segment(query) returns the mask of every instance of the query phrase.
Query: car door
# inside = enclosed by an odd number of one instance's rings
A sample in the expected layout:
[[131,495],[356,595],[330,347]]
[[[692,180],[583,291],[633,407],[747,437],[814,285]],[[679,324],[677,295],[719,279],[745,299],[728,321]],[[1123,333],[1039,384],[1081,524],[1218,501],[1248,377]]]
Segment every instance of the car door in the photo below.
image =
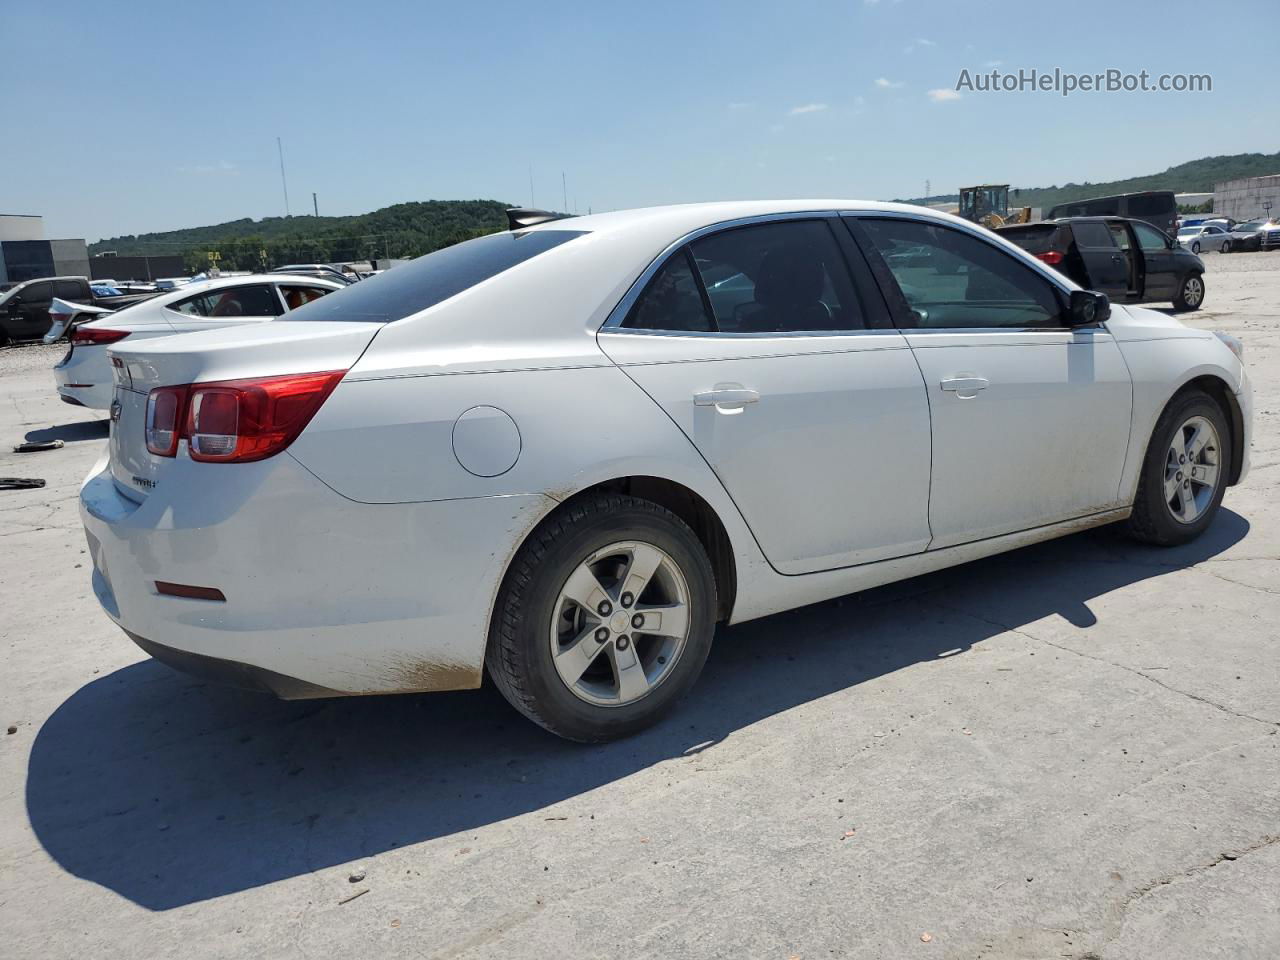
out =
[[273,283],[260,282],[221,286],[199,292],[165,307],[165,316],[176,331],[186,332],[268,321],[281,315],[285,310]]
[[735,502],[772,567],[784,573],[799,574],[922,552],[928,546],[929,414],[923,381],[904,336],[891,327],[886,307],[863,262],[835,217],[774,217],[697,234],[648,270],[597,336],[600,346],[643,391],[661,406],[707,462]]
[[53,284],[47,280],[28,283],[17,293],[20,298],[16,304],[10,299],[10,314],[7,324],[10,334],[15,337],[26,338],[41,336],[49,327],[51,322],[48,313],[51,304]]
[[[849,219],[852,232],[867,251],[924,377],[930,404],[933,454],[929,516],[933,550],[1102,512],[1118,506],[1120,478],[1127,450],[1131,418],[1130,376],[1116,344],[1104,326],[1069,329],[1065,324],[1066,295],[1053,280],[995,241],[974,231],[905,216],[858,215]],[[894,251],[920,245],[931,253],[904,266]]]
[[1117,300],[1123,300],[1128,296],[1129,284],[1129,268],[1127,259],[1117,246],[1104,220],[1082,220],[1071,223],[1071,228],[1078,251],[1086,266],[1089,279],[1088,288],[1098,292],[1102,292]]
[[1215,226],[1210,226],[1206,228],[1207,239],[1203,244],[1205,249],[1210,249],[1220,252],[1224,246],[1227,234],[1222,228]]
[[1180,280],[1179,271],[1180,252],[1171,238],[1146,222],[1131,220],[1128,224],[1134,235],[1144,263],[1145,286],[1141,293],[1141,299],[1148,301],[1172,300],[1178,289]]

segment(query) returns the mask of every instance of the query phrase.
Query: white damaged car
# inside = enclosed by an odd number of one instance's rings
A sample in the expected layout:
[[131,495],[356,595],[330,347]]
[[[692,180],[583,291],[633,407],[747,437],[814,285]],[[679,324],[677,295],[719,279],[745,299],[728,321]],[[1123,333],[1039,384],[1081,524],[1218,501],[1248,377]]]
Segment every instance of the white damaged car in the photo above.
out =
[[54,343],[66,333],[70,349],[53,369],[56,387],[64,402],[104,410],[110,407],[114,388],[106,346],[127,340],[132,343],[151,338],[273,320],[285,313],[335,291],[344,289],[346,284],[310,277],[269,275],[215,279],[189,284],[116,312],[54,299],[49,312],[53,323],[43,342]]
[[695,684],[718,624],[744,621],[1115,521],[1155,545],[1188,542],[1212,523],[1226,490],[1248,471],[1251,397],[1240,344],[1142,307],[1112,306],[986,229],[914,206],[828,200],[713,203],[626,211],[528,225],[444,249],[265,324],[108,347],[115,376],[109,451],[82,485],[81,508],[93,560],[93,587],[105,611],[145,650],[176,667],[289,698],[474,688],[486,674],[521,712],[555,733],[585,742],[627,735],[658,719]]

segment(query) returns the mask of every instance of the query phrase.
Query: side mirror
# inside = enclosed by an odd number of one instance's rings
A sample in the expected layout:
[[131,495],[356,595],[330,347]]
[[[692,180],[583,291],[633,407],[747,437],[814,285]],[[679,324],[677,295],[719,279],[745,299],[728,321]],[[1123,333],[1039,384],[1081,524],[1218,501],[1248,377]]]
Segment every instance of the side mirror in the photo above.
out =
[[1078,290],[1070,293],[1068,324],[1073,327],[1091,325],[1105,322],[1110,316],[1110,305],[1108,297],[1104,294],[1092,291]]

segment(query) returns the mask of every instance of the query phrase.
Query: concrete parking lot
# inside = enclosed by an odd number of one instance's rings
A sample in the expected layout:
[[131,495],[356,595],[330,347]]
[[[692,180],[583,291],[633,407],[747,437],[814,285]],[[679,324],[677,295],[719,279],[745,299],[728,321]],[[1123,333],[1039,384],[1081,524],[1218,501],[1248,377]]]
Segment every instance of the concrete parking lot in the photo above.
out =
[[[1280,956],[1280,252],[1207,257],[1207,306],[1188,321],[1242,337],[1256,395],[1253,471],[1200,542],[1168,551],[1137,546],[1105,528],[864,594],[720,631],[703,679],[675,718],[632,740],[593,748],[561,742],[521,719],[494,691],[289,704],[203,684],[148,660],[99,612],[77,511],[77,484],[104,449],[105,422],[57,400],[49,371],[63,347],[0,350],[0,476],[44,477],[45,489],[0,492],[0,854],[0,953],[14,957],[645,957],[1232,958]],[[27,455],[7,452],[21,439],[64,439],[64,449]]]

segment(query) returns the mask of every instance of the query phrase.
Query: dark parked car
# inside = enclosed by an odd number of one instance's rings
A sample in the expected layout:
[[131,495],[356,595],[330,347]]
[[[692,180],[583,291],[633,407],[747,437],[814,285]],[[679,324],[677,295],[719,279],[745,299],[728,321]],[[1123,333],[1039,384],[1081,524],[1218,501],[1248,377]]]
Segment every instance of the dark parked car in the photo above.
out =
[[1262,240],[1267,231],[1267,225],[1265,221],[1255,221],[1236,223],[1229,232],[1230,250],[1238,252],[1251,252],[1260,250],[1262,246]]
[[1165,233],[1172,235],[1176,233],[1178,217],[1175,195],[1172,191],[1147,191],[1095,198],[1056,205],[1045,214],[1044,220],[1084,217],[1120,217],[1145,221]]
[[149,298],[153,293],[112,296],[100,296],[95,293],[86,277],[53,277],[25,281],[0,295],[0,345],[12,340],[38,338],[43,336],[51,326],[49,311],[52,300],[56,298],[75,303],[91,305],[115,310]]
[[1088,290],[1106,293],[1114,303],[1172,302],[1176,310],[1195,310],[1202,304],[1205,290],[1203,278],[1204,266],[1200,257],[1177,245],[1174,239],[1141,220],[1112,217],[1079,217],[999,228],[998,234],[1054,267]]

